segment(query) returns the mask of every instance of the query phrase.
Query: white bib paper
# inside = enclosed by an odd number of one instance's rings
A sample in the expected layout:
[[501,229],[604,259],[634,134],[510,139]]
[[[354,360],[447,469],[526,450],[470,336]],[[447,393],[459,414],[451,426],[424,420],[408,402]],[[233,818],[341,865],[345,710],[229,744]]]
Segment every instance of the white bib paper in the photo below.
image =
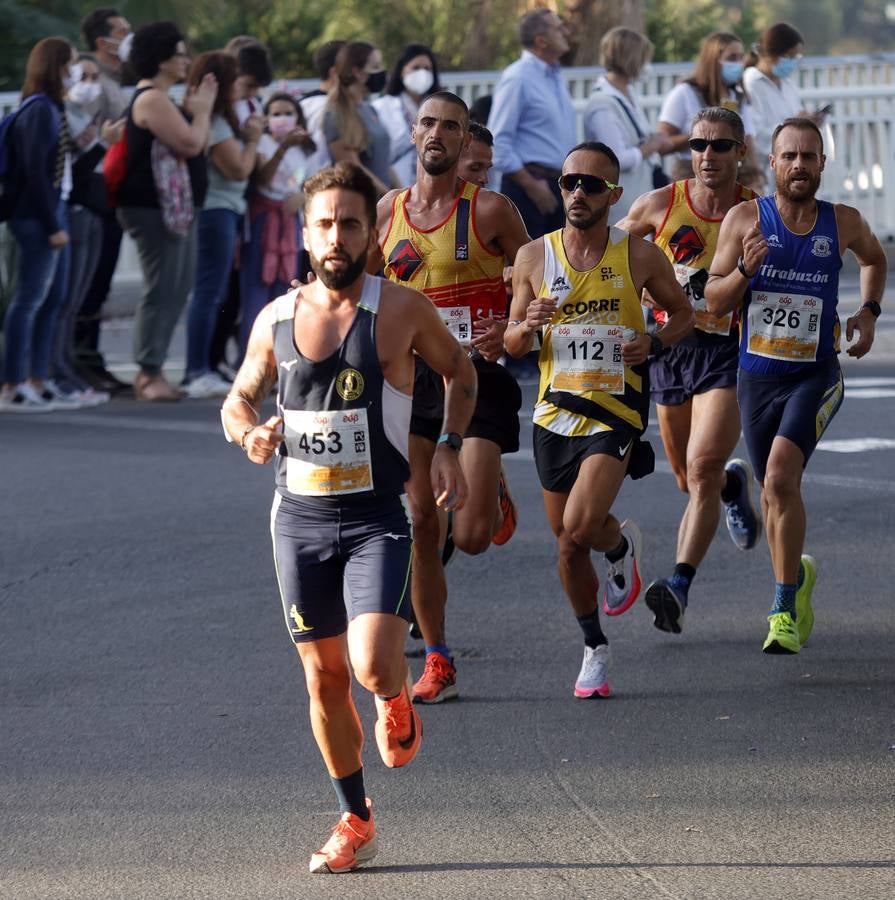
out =
[[789,361],[802,362],[815,360],[819,341],[819,329],[823,307],[823,299],[811,296],[760,291],[754,291],[749,305],[748,320],[749,333],[748,352],[767,358]]
[[554,364],[552,390],[578,394],[599,391],[620,395],[625,391],[624,368],[621,355],[621,345],[631,339],[633,330],[619,325],[608,326],[595,324],[564,324],[551,327],[551,339]]

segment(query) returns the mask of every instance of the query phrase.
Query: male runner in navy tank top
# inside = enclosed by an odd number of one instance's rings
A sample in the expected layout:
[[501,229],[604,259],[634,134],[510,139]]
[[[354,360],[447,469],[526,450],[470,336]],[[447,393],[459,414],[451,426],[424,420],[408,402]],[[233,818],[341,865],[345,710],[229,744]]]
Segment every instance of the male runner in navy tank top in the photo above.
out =
[[863,305],[846,322],[846,340],[851,342],[856,330],[860,337],[846,352],[857,359],[871,350],[888,266],[884,251],[857,208],[816,200],[825,161],[822,135],[813,121],[801,118],[786,119],[774,132],[770,160],[776,183],[776,194],[733,207],[724,220],[706,291],[709,311],[720,317],[740,308],[741,327],[738,392],[743,434],[758,482],[763,484],[762,504],[776,584],[764,652],[797,654],[809,637],[815,619],[810,601],[817,573],[815,559],[803,553],[807,520],[801,494],[801,476],[813,451],[843,400],[843,383],[838,358],[841,328],[838,313],[838,280],[844,252],[851,249],[859,264]]
[[[411,703],[409,671],[403,652],[410,610],[411,529],[402,491],[409,475],[408,442],[415,352],[446,380],[443,429],[455,435],[466,430],[476,400],[475,371],[459,344],[444,327],[433,305],[420,293],[364,274],[368,253],[376,247],[376,195],[370,178],[358,167],[343,162],[314,176],[305,183],[305,241],[317,279],[267,305],[254,323],[246,357],[222,410],[226,433],[258,465],[276,459],[276,490],[271,519],[275,565],[285,617],[307,678],[312,728],[338,797],[342,816],[327,843],[311,856],[311,872],[345,872],[371,860],[377,851],[370,801],[366,797],[361,756],[364,735],[351,695],[351,668],[360,684],[375,695],[377,747],[387,767],[409,764],[419,748],[423,726]],[[436,504],[448,510],[462,509],[468,492],[455,448],[443,441],[434,455],[430,475]],[[277,415],[260,422],[261,405],[278,379]]]

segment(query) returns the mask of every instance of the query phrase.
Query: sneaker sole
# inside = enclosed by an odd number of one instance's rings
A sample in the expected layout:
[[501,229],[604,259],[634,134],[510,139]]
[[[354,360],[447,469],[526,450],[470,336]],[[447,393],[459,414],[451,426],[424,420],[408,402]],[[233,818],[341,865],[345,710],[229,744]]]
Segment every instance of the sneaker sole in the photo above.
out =
[[433,698],[426,698],[416,695],[411,696],[414,703],[420,703],[430,705],[459,698],[459,692],[456,684],[446,687]]
[[796,600],[796,609],[797,613],[796,626],[800,641],[802,646],[806,643],[812,632],[814,623],[814,614],[811,602],[813,590],[817,579],[817,567],[815,559],[809,555],[805,554],[801,558],[805,574],[805,579],[802,587],[797,591]]
[[760,502],[756,502],[755,494],[756,488],[753,469],[746,460],[738,459],[732,459],[728,464],[736,463],[748,474],[746,493],[748,505],[756,522],[755,541],[745,546],[740,545],[728,528],[729,537],[734,545],[738,550],[747,551],[752,549],[760,542],[763,531],[763,520]]
[[794,655],[798,653],[800,648],[793,649],[786,646],[776,640],[766,642],[762,649],[764,653],[772,655]]
[[627,601],[616,607],[610,607],[607,602],[606,595],[606,589],[604,585],[602,605],[603,612],[608,616],[614,616],[621,615],[634,605],[642,592],[643,587],[639,569],[639,559],[642,554],[643,545],[641,532],[635,524],[632,528],[629,524],[629,531],[634,539],[634,563],[632,567],[633,578],[636,590],[631,592]]
[[378,854],[378,840],[376,834],[372,839],[361,847],[356,853],[354,865],[338,868],[333,868],[324,860],[319,863],[315,869],[313,859],[309,865],[309,871],[313,874],[343,874],[354,870],[369,863]]
[[684,612],[674,594],[665,585],[653,584],[648,587],[645,596],[645,602],[647,606],[654,615],[654,626],[664,632],[678,634],[682,633],[682,621]]
[[573,696],[578,699],[604,699],[611,696],[611,689],[607,682],[594,689],[581,689],[576,686],[573,691]]

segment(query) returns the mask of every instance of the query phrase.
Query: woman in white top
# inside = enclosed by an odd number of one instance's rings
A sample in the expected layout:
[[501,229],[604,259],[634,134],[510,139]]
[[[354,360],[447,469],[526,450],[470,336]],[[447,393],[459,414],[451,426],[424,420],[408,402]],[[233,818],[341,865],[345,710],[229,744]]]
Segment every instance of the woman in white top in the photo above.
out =
[[615,152],[620,164],[620,183],[624,189],[621,199],[611,209],[611,221],[618,221],[626,215],[632,203],[640,196],[659,186],[664,176],[660,154],[671,152],[674,143],[667,135],[653,133],[632,87],[652,57],[653,45],[642,33],[624,27],[615,27],[605,34],[600,45],[601,62],[608,72],[598,79],[584,113],[583,119],[585,139],[603,142]]
[[287,92],[276,92],[265,103],[266,129],[259,142],[253,184],[248,201],[250,236],[242,247],[240,273],[240,327],[239,334],[240,356],[244,354],[253,323],[259,312],[270,300],[287,292],[292,279],[306,274],[300,267],[303,188],[305,180],[330,163],[325,146],[318,146],[309,135],[299,99]]
[[743,83],[749,95],[755,127],[755,147],[757,157],[765,169],[770,189],[773,185],[769,161],[772,134],[777,125],[785,119],[798,116],[807,116],[820,126],[824,121],[826,110],[810,113],[805,113],[796,83],[793,78],[802,54],[803,38],[795,28],[786,23],[777,23],[764,31],[747,63]]
[[746,135],[747,154],[741,165],[738,181],[760,193],[764,191],[765,183],[763,171],[756,162],[752,145],[755,132],[750,106],[742,84],[744,65],[744,50],[742,42],[734,33],[715,32],[703,39],[693,73],[673,88],[666,97],[660,110],[658,130],[672,139],[674,149],[678,154],[671,174],[677,180],[693,177],[691,155],[688,144],[692,121],[698,111],[706,107],[721,107],[736,111],[743,121]]
[[437,63],[430,47],[420,44],[409,44],[404,49],[391,71],[385,94],[372,102],[391,139],[391,167],[401,187],[409,186],[416,182],[416,149],[410,138],[410,132],[420,105],[425,97],[441,89],[439,82]]

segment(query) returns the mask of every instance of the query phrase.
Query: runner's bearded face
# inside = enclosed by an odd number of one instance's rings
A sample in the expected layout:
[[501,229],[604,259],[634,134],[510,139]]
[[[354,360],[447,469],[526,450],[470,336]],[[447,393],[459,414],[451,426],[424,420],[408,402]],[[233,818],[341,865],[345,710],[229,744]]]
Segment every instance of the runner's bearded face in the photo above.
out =
[[307,211],[304,238],[313,270],[322,283],[330,290],[342,290],[356,282],[364,272],[369,252],[372,232],[363,198],[357,193],[339,188],[319,192],[312,198]]
[[821,184],[821,174],[824,168],[825,161],[820,140],[812,130],[787,127],[778,135],[771,163],[775,176],[776,192],[790,203],[812,202]]
[[430,99],[423,103],[413,126],[411,136],[417,151],[418,157],[425,171],[431,175],[442,175],[456,166],[461,153],[469,141],[466,116],[462,108],[450,102]]
[[563,175],[574,174],[595,176],[607,183],[607,187],[602,193],[586,193],[582,187],[575,187],[572,191],[561,189],[566,219],[569,225],[580,230],[585,230],[607,221],[610,207],[620,196],[620,189],[608,187],[617,183],[618,175],[609,159],[598,153],[590,151],[577,151],[566,158],[563,167]]
[[691,133],[691,140],[715,142],[714,146],[710,143],[701,151],[691,148],[692,165],[697,180],[708,188],[714,190],[733,184],[737,180],[738,166],[746,151],[745,145],[738,141],[729,125],[722,123],[700,121],[695,124]]

